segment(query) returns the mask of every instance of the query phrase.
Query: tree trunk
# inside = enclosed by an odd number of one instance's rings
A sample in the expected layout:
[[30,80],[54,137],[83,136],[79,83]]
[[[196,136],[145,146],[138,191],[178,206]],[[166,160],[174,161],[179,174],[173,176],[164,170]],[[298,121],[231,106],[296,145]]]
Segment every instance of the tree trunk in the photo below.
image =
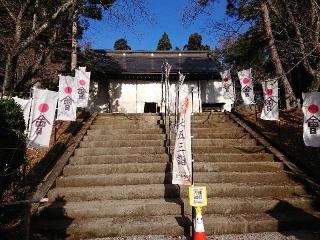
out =
[[5,69],[5,74],[3,86],[3,95],[6,96],[10,94],[13,89],[13,85],[15,81],[15,76],[17,64],[17,57],[13,56],[10,54],[8,54],[7,57]]
[[271,22],[269,14],[269,10],[265,0],[261,0],[260,4],[261,4],[262,17],[263,21],[269,49],[271,57],[271,59],[274,65],[275,69],[276,75],[281,78],[284,89],[286,104],[286,108],[289,109],[296,104],[296,98],[289,81],[285,73],[275,44],[275,40],[272,31]]
[[71,71],[73,71],[76,69],[77,65],[77,52],[78,44],[77,46],[78,28],[78,10],[75,10],[74,13],[72,24],[72,43],[71,60]]
[[36,0],[35,3],[34,9],[35,7],[35,9],[33,17],[32,31],[35,31],[36,30],[38,18],[37,17],[37,13],[39,5],[39,0]]
[[313,75],[313,80],[307,88],[307,91],[312,92],[317,92],[319,90],[320,86],[320,62],[319,62],[316,67],[313,71],[312,77]]

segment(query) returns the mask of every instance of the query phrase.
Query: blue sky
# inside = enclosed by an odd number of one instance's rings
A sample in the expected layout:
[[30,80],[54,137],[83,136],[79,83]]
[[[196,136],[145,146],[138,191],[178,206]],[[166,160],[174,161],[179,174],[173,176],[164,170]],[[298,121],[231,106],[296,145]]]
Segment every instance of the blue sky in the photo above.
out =
[[[90,21],[90,27],[85,33],[82,42],[82,44],[89,41],[94,49],[112,49],[115,41],[120,38],[126,38],[129,44],[133,50],[155,50],[158,42],[163,32],[167,32],[171,41],[172,47],[178,46],[181,50],[186,43],[187,43],[189,35],[192,33],[197,32],[201,34],[203,38],[203,44],[207,44],[213,47],[217,45],[218,36],[214,34],[209,34],[205,31],[206,21],[206,17],[201,17],[190,26],[184,26],[182,22],[182,12],[188,0],[146,0],[148,3],[148,8],[154,19],[154,23],[147,23],[144,21],[140,21],[133,30],[122,26],[113,27],[113,23],[106,19],[99,21]],[[212,14],[211,19],[222,20],[225,16],[226,0],[219,0],[215,6],[215,10]]]

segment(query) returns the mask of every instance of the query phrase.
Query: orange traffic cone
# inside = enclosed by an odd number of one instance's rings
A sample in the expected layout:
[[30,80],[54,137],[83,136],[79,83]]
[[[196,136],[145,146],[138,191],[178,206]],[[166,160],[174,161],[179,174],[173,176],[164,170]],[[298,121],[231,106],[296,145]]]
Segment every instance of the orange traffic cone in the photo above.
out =
[[201,209],[201,207],[196,207],[196,218],[194,220],[194,231],[193,240],[205,240],[207,239],[205,233],[203,222],[202,214]]

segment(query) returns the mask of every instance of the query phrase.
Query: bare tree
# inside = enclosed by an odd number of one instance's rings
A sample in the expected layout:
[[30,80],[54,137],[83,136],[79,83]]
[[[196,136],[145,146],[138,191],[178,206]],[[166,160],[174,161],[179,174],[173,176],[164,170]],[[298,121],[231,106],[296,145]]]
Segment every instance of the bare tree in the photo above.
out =
[[260,0],[262,16],[264,26],[268,44],[269,49],[273,64],[274,64],[276,75],[280,77],[281,78],[285,94],[286,105],[287,109],[290,109],[292,105],[294,105],[296,101],[294,92],[293,91],[290,83],[283,68],[282,63],[279,56],[277,48],[275,44],[275,40],[272,31],[271,21],[267,4],[265,0]]
[[59,4],[54,4],[54,8],[52,8],[44,14],[42,20],[38,19],[37,24],[33,26],[31,32],[30,26],[25,23],[27,17],[34,8],[33,7],[35,2],[31,0],[26,0],[22,2],[18,1],[8,0],[0,0],[0,4],[3,6],[14,25],[14,28],[11,45],[7,47],[6,52],[7,56],[5,69],[5,73],[3,87],[3,92],[5,95],[9,93],[16,81],[16,69],[18,64],[19,56],[29,47],[35,42],[38,37],[52,26],[58,21],[60,16],[67,12],[72,6],[73,0],[62,1],[64,2]]
[[215,22],[210,21],[210,18],[214,12],[214,8],[215,0],[190,0],[189,6],[183,17],[185,20],[192,21],[200,14],[206,14],[209,18],[211,25],[207,26],[214,31],[220,33],[228,43],[227,45],[230,45],[245,33],[248,29],[248,25],[253,27],[260,24],[264,27],[260,28],[263,29],[268,48],[275,71],[276,76],[280,79],[282,83],[281,85],[285,94],[287,109],[295,105],[296,99],[292,86],[286,75],[285,69],[284,69],[273,32],[273,23],[270,14],[269,7],[267,3],[268,0],[227,0],[227,13],[230,19],[225,19],[221,22],[213,21]]
[[[280,28],[285,30],[286,34],[286,39],[280,47],[283,53],[282,56],[286,61],[292,65],[302,65],[304,69],[312,78],[306,89],[308,91],[317,91],[320,86],[320,45],[319,41],[320,27],[320,14],[319,1],[313,0],[308,0],[303,2],[297,1],[290,1],[282,0],[278,2],[275,2],[268,0],[268,4],[271,8],[272,12],[277,18],[279,22]],[[288,29],[293,31],[295,33],[293,34],[288,33]]]

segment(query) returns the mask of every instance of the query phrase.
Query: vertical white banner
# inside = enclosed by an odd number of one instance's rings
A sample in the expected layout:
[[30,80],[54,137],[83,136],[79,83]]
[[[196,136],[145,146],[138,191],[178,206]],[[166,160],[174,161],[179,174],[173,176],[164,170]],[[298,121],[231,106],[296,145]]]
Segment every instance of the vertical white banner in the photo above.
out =
[[176,136],[175,144],[173,161],[172,184],[188,185],[192,185],[192,165],[191,142],[191,106],[192,102],[190,93],[183,101],[181,105],[180,111],[180,115],[178,125],[178,130]]
[[29,99],[27,100],[16,97],[13,97],[14,101],[20,106],[22,111],[23,111],[24,118],[26,129],[28,129],[28,125],[29,117],[31,109],[31,99]]
[[264,95],[264,106],[261,113],[261,119],[266,120],[279,120],[279,106],[278,101],[279,103],[278,85],[278,81],[276,80],[269,80],[262,83]]
[[70,76],[65,76],[59,75],[59,94],[58,109],[57,120],[70,121],[75,121],[76,119],[76,107],[77,109],[76,102],[76,83],[74,78]]
[[80,69],[75,71],[76,91],[76,103],[77,107],[79,107],[84,108],[88,106],[89,95],[90,83],[91,72],[87,72]]
[[222,80],[222,94],[225,100],[230,100],[234,102],[235,97],[234,90],[233,82],[231,77],[231,73],[230,70],[226,70],[226,71],[220,73]]
[[304,117],[303,132],[303,136],[304,142],[306,146],[316,147],[320,147],[320,92],[310,92],[308,93],[303,93],[302,98],[303,96],[303,109]]
[[47,147],[49,146],[52,129],[58,97],[58,93],[53,91],[37,89],[36,88],[33,90],[32,109],[31,111],[29,141],[29,145],[36,147]]
[[238,72],[238,76],[241,84],[241,94],[245,105],[248,105],[255,104],[254,95],[252,78],[252,74],[251,69],[246,69],[248,70],[245,70]]

